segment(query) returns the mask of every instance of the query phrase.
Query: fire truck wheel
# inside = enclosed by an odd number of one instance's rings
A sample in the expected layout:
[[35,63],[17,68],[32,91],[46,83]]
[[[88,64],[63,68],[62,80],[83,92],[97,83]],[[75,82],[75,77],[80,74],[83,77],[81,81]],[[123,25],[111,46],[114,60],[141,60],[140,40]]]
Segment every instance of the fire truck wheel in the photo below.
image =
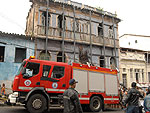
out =
[[99,112],[102,108],[103,105],[101,104],[103,104],[101,98],[97,96],[93,96],[90,101],[90,106],[89,106],[91,111],[94,112]]
[[27,105],[26,106],[29,112],[32,113],[41,113],[45,111],[46,109],[47,104],[46,99],[43,95],[39,94],[35,94],[31,96],[27,102]]

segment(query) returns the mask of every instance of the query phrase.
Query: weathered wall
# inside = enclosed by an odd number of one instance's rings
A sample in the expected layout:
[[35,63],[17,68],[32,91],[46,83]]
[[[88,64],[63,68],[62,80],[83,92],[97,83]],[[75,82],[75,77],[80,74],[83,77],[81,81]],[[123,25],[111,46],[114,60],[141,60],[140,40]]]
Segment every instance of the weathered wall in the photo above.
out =
[[26,48],[26,58],[29,58],[29,56],[34,55],[34,43],[33,41],[28,39],[24,36],[15,35],[2,33],[0,35],[0,46],[4,46],[5,48],[4,58],[4,62],[0,62],[0,80],[5,80],[5,81],[9,80],[13,80],[15,75],[16,75],[16,74],[21,63],[15,63],[15,48],[17,47],[22,48]]
[[[51,59],[49,60],[54,61],[56,61],[58,52],[59,52],[63,49],[61,49],[62,45],[62,42],[60,41],[48,39],[48,45],[47,49],[50,54],[51,54]],[[104,55],[104,52],[103,47],[97,46],[93,46],[92,51],[92,63],[97,66],[101,65],[100,64],[99,59],[101,55]],[[65,53],[67,57],[67,61],[65,62],[73,61],[74,59],[74,48],[73,43],[67,42],[65,42],[65,46],[64,47]],[[40,52],[43,52],[41,51],[46,49],[45,48],[46,40],[44,39],[38,38],[37,41],[37,47],[36,58],[39,58],[40,54]],[[74,61],[79,63],[79,48],[80,46],[83,47],[83,52],[88,51],[88,55],[90,56],[90,47],[89,45],[81,44],[76,44],[75,50],[76,52],[76,58],[75,56],[76,61]],[[115,56],[114,51],[112,48],[106,48],[105,54],[106,56],[106,67],[109,68],[110,68],[110,58]],[[117,66],[119,66],[119,62],[118,53],[117,51]]]

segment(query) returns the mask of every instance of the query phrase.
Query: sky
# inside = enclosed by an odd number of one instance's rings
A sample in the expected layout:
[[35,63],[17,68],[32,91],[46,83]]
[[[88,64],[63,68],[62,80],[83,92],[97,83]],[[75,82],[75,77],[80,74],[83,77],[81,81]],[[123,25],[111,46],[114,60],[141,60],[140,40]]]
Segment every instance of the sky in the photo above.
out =
[[[150,0],[73,0],[73,1],[85,4],[86,5],[92,6],[95,7],[99,7],[103,8],[104,11],[107,11],[113,13],[114,15],[116,11],[117,15],[117,17],[121,19],[121,23],[120,21],[119,26],[118,32],[119,30],[119,36],[121,36],[124,34],[133,34],[150,36],[150,12],[149,14],[150,9],[149,4],[150,6]],[[26,26],[26,18],[31,5],[30,0],[0,0],[0,31],[9,33],[24,34]]]

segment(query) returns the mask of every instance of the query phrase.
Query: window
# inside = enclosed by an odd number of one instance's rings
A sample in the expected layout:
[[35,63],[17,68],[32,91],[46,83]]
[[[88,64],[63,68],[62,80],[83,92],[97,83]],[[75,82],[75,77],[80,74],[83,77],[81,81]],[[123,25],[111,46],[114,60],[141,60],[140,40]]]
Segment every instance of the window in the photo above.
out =
[[98,36],[103,36],[103,26],[101,22],[98,27]]
[[133,78],[133,68],[130,68],[130,78]]
[[126,68],[123,68],[123,72],[126,72]]
[[116,69],[116,61],[114,57],[111,57],[110,60],[110,65],[111,69]]
[[[58,18],[58,26],[59,28],[63,28],[63,15],[59,15]],[[66,18],[64,16],[64,25],[65,27],[65,22]]]
[[28,62],[28,64],[27,64],[25,69],[23,73],[27,73],[30,77],[37,75],[39,73],[39,69],[40,65],[39,63]]
[[145,59],[147,63],[150,63],[150,54],[149,53],[145,53]]
[[[63,23],[63,15],[59,15],[58,18],[58,28],[60,28],[59,32],[59,36],[62,36]],[[64,29],[65,27],[65,22],[66,18],[64,16]]]
[[[42,25],[45,26],[46,26],[47,18],[47,12],[45,11],[43,12],[42,13]],[[50,13],[48,13],[48,27],[50,24]]]
[[144,82],[144,69],[142,69],[142,82]]
[[4,57],[5,47],[4,46],[0,46],[0,62],[4,62]]
[[135,69],[135,72],[136,82],[139,82],[140,75],[139,70],[140,69]]
[[104,61],[104,56],[100,56],[100,67],[104,67],[105,63],[104,65],[105,62]]
[[128,75],[124,74],[122,76],[123,82],[123,84],[126,88],[127,86],[127,76]]
[[79,32],[79,21],[77,19],[75,22],[75,31],[78,32]]
[[109,28],[109,38],[113,38],[113,27],[111,25]]
[[63,77],[64,75],[64,73],[65,67],[58,66],[54,66],[52,73],[51,78],[55,78],[59,79]]
[[16,48],[15,58],[15,62],[18,63],[22,62],[25,58],[26,60],[26,49],[24,48]]
[[136,41],[135,39],[135,43],[138,43],[137,39]]
[[87,24],[89,23],[85,24],[85,29],[86,31],[84,32],[88,34],[89,32],[89,24]]
[[148,79],[150,83],[150,72],[148,72]]
[[43,66],[43,72],[42,76],[44,77],[48,77],[51,67],[52,66],[44,65]]
[[[63,62],[63,59],[62,52],[59,52],[57,55],[57,62]],[[64,63],[66,61],[66,57],[64,53]]]
[[47,50],[47,54],[46,56],[46,51],[44,50],[40,52],[39,59],[42,60],[50,60],[51,58],[51,56],[49,52]]

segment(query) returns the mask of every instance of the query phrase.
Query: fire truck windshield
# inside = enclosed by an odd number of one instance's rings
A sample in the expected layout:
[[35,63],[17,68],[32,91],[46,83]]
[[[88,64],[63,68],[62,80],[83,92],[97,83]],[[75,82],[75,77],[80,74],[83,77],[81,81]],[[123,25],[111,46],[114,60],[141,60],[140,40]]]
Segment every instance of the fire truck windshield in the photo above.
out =
[[40,65],[39,63],[29,62],[27,64],[23,69],[22,74],[24,77],[29,77],[27,78],[37,75],[39,73],[39,69]]
[[20,66],[18,71],[17,74],[18,75],[19,75],[21,71],[22,71],[24,66],[25,66],[26,62],[25,60],[24,62],[22,62],[21,66]]

